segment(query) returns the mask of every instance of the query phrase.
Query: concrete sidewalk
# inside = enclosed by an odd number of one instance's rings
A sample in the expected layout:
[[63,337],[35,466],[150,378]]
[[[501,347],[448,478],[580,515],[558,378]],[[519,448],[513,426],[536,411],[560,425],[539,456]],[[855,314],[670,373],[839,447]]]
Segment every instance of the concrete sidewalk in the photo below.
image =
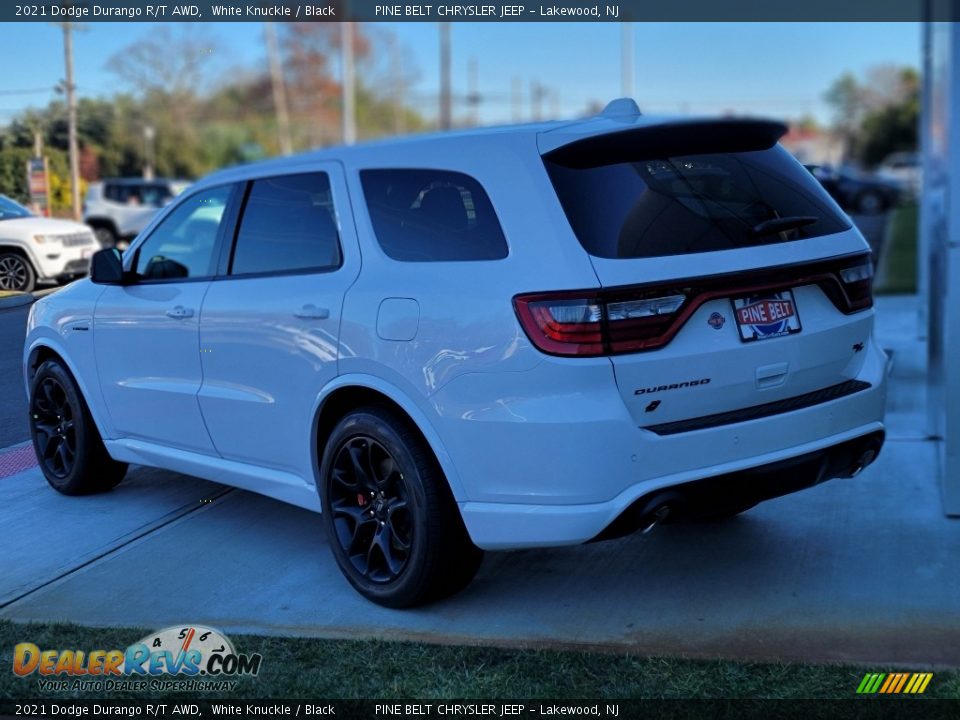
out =
[[0,578],[0,616],[16,620],[70,621],[93,625],[161,627],[184,622],[204,623],[226,631],[350,638],[376,637],[476,644],[584,646],[659,655],[960,666],[960,522],[947,520],[940,510],[936,443],[924,437],[925,347],[917,338],[915,300],[883,297],[878,302],[879,337],[894,353],[887,443],[880,459],[860,476],[769,502],[728,523],[662,527],[649,535],[573,548],[488,554],[474,583],[456,598],[416,611],[390,611],[367,603],[352,591],[336,569],[316,515],[258,496],[170,473],[139,469],[111,494],[79,501],[54,495],[34,467],[0,480],[0,567],[16,569]]

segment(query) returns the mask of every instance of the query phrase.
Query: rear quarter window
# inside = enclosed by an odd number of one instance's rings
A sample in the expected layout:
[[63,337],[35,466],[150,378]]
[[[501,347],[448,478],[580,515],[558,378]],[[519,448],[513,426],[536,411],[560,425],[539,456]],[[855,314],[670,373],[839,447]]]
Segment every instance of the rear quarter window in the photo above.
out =
[[386,255],[395,260],[409,262],[472,261],[495,260],[507,257],[508,247],[491,201],[479,182],[466,174],[450,171],[419,169],[362,170],[360,176],[365,199],[377,242]]
[[587,167],[571,167],[545,158],[547,170],[570,224],[584,248],[592,255],[607,258],[643,258],[698,253],[777,243],[837,233],[851,228],[849,221],[836,208],[816,179],[782,148],[777,146],[758,151],[651,157]]

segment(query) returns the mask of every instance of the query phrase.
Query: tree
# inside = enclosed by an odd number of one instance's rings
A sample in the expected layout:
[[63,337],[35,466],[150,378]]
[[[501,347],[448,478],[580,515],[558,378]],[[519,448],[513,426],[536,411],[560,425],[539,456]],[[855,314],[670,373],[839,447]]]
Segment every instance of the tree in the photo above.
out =
[[866,74],[867,82],[861,83],[849,72],[834,81],[824,98],[834,108],[834,127],[844,140],[844,156],[846,160],[854,159],[867,166],[875,166],[892,152],[916,150],[918,140],[920,80],[918,72],[912,68],[901,68],[885,65],[869,69]]

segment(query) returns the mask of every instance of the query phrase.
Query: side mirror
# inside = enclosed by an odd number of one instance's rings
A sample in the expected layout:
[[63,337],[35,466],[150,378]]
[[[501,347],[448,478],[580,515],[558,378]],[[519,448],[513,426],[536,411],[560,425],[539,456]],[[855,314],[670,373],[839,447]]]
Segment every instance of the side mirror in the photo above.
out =
[[90,278],[92,282],[97,284],[116,285],[122,284],[124,277],[124,272],[122,264],[122,255],[116,247],[98,251],[92,256],[90,270]]

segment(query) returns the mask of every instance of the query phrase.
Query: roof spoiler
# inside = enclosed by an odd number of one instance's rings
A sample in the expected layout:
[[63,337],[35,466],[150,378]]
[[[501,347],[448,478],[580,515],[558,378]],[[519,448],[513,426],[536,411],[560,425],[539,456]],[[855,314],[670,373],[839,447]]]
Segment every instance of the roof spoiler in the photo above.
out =
[[610,164],[679,156],[725,152],[744,152],[770,149],[787,131],[787,126],[779,121],[733,118],[706,120],[687,120],[636,127],[585,137],[561,146],[544,154],[545,159],[562,166],[577,169],[589,168]]

